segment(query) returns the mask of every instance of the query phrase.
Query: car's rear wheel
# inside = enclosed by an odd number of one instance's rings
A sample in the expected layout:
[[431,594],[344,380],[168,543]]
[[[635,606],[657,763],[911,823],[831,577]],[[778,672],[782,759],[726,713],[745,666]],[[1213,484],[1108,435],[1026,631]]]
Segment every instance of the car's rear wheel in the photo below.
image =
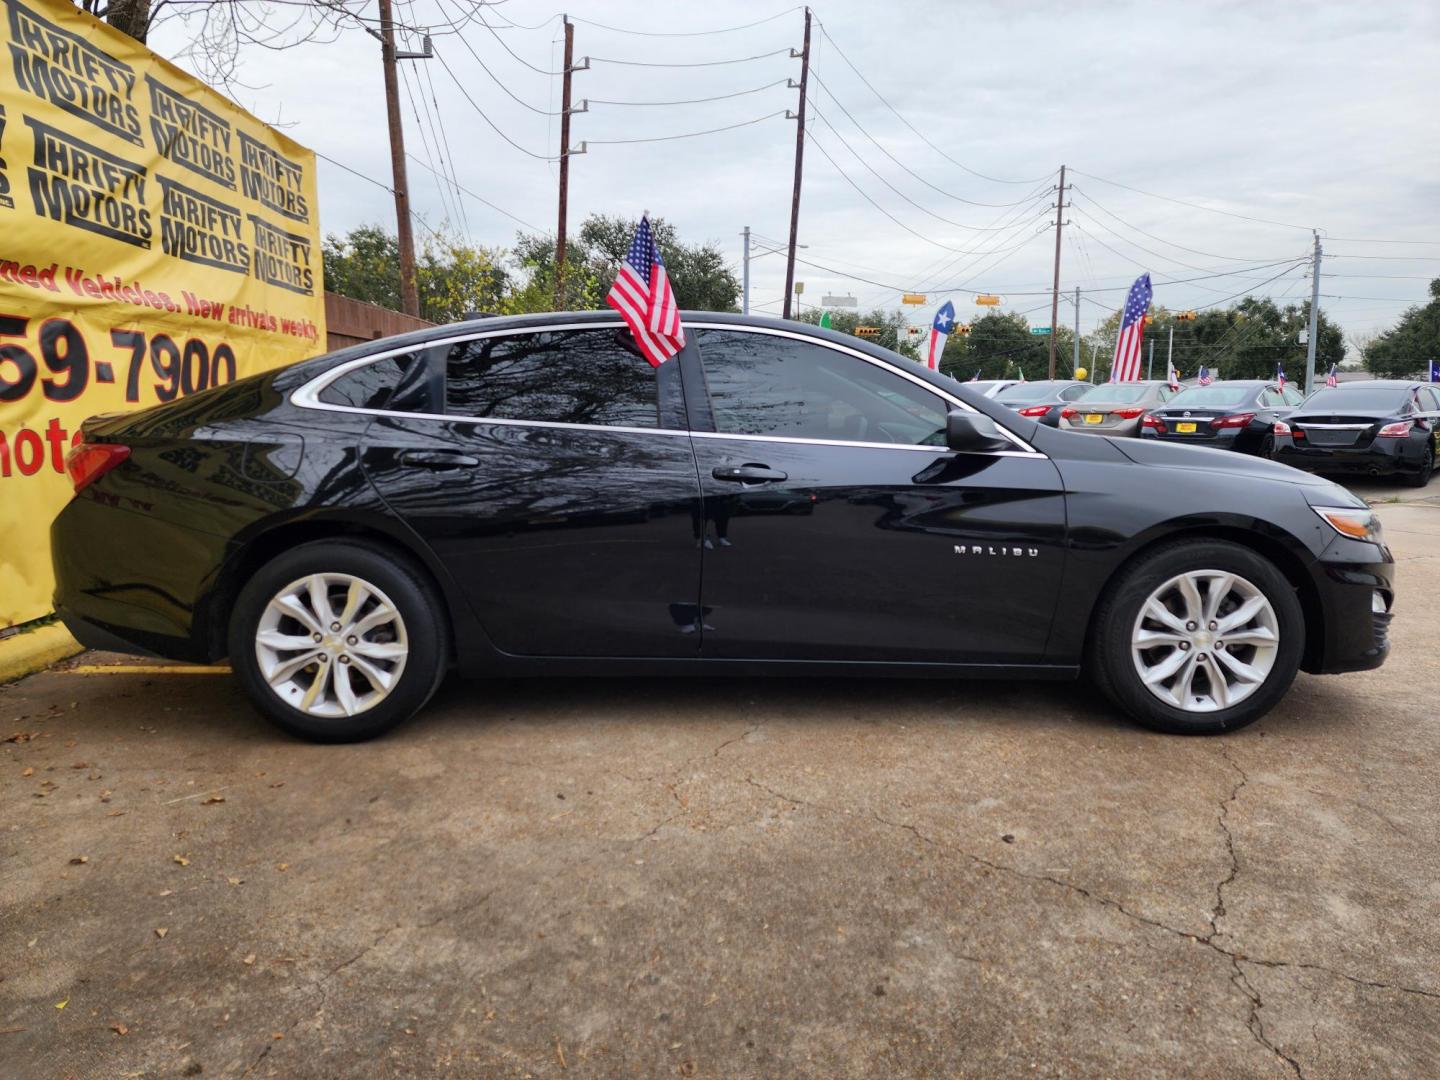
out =
[[1267,459],[1273,459],[1275,447],[1275,442],[1273,434],[1266,434],[1259,445],[1258,456]]
[[1182,541],[1156,550],[1128,569],[1096,611],[1089,660],[1098,686],[1125,712],[1144,726],[1167,733],[1212,734],[1242,727],[1269,712],[1291,685],[1303,653],[1305,633],[1303,614],[1294,589],[1273,563],[1246,547],[1223,541]]
[[1435,464],[1435,451],[1433,443],[1427,445],[1423,454],[1419,472],[1412,475],[1408,478],[1410,484],[1416,487],[1423,487],[1427,486],[1434,472]]
[[416,713],[436,690],[445,672],[448,647],[442,606],[426,575],[401,556],[362,541],[336,540],[303,544],[263,566],[242,589],[232,616],[229,637],[230,662],[251,699],[262,713],[290,732],[316,741],[343,742],[367,739],[383,733]]

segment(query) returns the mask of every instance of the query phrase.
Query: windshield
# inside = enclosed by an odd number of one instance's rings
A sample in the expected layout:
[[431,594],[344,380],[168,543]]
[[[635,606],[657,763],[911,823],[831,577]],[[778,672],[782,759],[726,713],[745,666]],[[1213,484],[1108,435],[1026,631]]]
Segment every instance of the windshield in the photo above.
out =
[[1253,392],[1254,387],[1218,384],[1202,387],[1198,386],[1185,389],[1170,400],[1166,408],[1205,407],[1218,407],[1225,408],[1239,405],[1249,398]]
[[1076,400],[1098,402],[1123,404],[1136,402],[1148,395],[1149,383],[1106,383],[1093,386],[1085,390]]
[[1338,413],[1355,411],[1392,414],[1401,412],[1410,398],[1410,390],[1391,387],[1374,387],[1355,386],[1350,387],[1319,390],[1305,401],[1304,412],[1329,412]]
[[994,396],[997,402],[1011,404],[1048,401],[1056,397],[1061,389],[1068,384],[1061,382],[1040,381],[1032,383],[1018,383],[999,392]]

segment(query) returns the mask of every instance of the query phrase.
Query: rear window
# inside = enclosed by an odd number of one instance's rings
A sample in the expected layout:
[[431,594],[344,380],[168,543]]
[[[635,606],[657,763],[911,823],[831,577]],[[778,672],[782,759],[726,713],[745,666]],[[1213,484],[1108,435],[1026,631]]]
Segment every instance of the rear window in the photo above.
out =
[[996,394],[994,400],[1001,403],[1014,404],[1048,401],[1055,397],[1058,389],[1067,384],[1047,382],[1038,382],[1034,383],[1018,383],[1003,390]]
[[1253,387],[1231,386],[1213,384],[1208,386],[1187,388],[1171,399],[1169,405],[1179,408],[1188,407],[1226,407],[1238,405],[1247,400],[1253,391]]
[[1075,400],[1122,404],[1140,401],[1148,395],[1149,385],[1145,383],[1104,383],[1090,387]]
[[1349,412],[1354,411],[1393,414],[1402,411],[1411,399],[1411,392],[1407,389],[1355,386],[1320,389],[1305,401],[1305,412]]

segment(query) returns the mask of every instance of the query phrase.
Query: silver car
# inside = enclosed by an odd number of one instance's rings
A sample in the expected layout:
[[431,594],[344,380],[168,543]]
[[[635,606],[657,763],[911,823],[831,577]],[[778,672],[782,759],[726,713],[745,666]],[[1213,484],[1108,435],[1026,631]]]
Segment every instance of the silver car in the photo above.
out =
[[1144,415],[1179,392],[1164,380],[1098,384],[1091,387],[1061,411],[1058,426],[1062,430],[1083,431],[1114,436],[1139,436]]

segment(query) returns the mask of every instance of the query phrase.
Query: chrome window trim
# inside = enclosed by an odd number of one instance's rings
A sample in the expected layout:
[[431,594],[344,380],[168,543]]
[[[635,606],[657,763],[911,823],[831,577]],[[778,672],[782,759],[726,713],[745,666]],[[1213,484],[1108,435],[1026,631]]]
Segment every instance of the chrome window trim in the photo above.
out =
[[[316,376],[290,393],[289,402],[296,407],[328,412],[434,420],[447,422],[692,437],[927,452],[933,454],[956,453],[946,447],[683,430],[479,417],[366,408],[334,404],[320,400],[319,394],[339,378],[358,368],[392,357],[484,338],[533,333],[604,328],[619,324],[585,322],[466,332],[369,354],[345,362]],[[850,348],[792,331],[727,323],[699,322],[686,324],[687,328],[733,330],[795,339],[855,357],[912,382],[958,409],[974,413],[978,410],[949,393],[885,361]],[[1021,449],[985,452],[985,456],[1047,457],[1004,427],[996,425],[1003,436]]]
[[1302,419],[1291,421],[1297,426],[1308,429],[1349,430],[1365,430],[1382,422],[1378,420],[1372,423],[1352,424],[1330,424],[1306,422]]

